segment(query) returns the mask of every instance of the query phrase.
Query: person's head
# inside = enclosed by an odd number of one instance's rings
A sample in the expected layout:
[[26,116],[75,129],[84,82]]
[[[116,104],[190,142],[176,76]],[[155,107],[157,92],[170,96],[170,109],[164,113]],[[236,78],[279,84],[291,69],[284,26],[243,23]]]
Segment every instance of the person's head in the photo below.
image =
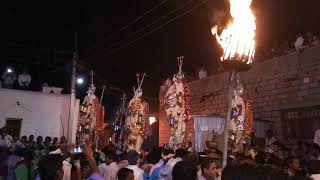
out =
[[13,136],[13,141],[16,142],[20,139],[16,136]]
[[107,151],[105,155],[106,155],[106,163],[107,165],[111,164],[111,163],[116,161],[117,157],[116,153],[114,152],[116,151],[110,150],[108,151]]
[[43,141],[43,140],[42,136],[38,136],[37,139],[37,143],[42,143]]
[[60,139],[60,143],[66,143],[66,139],[65,136],[62,136]]
[[129,151],[127,155],[128,159],[129,165],[136,165],[138,163],[140,155],[134,150],[130,150],[132,151]]
[[207,178],[205,179],[214,179],[217,168],[217,164],[212,160],[208,159],[205,159],[205,160],[201,162],[201,171],[203,176]]
[[49,155],[42,158],[39,163],[39,175],[41,179],[42,180],[61,180],[63,176],[64,171],[63,170],[62,160],[62,156],[58,155]]
[[175,180],[179,180],[183,179],[184,180],[193,180],[197,178],[197,167],[196,163],[189,161],[181,161],[177,163],[176,163],[174,167],[173,166],[172,175],[172,179]]
[[22,143],[26,143],[27,141],[27,136],[22,136],[20,140]]
[[180,148],[176,150],[175,153],[175,157],[180,157],[178,158],[184,159],[187,155],[187,151],[184,149]]
[[117,176],[118,180],[134,180],[134,175],[133,170],[127,168],[123,168],[118,171]]
[[8,133],[8,129],[5,127],[3,127],[1,132],[5,135],[9,134]]
[[34,141],[34,135],[30,135],[28,140],[30,141]]
[[58,141],[58,137],[54,137],[53,140],[53,144],[56,144]]
[[268,139],[269,138],[273,137],[273,131],[270,129],[266,131],[266,135]]
[[45,139],[46,144],[47,143],[51,143],[51,137],[47,136]]
[[300,162],[298,158],[294,157],[290,157],[286,159],[286,165],[288,169],[294,172],[296,172],[300,170]]

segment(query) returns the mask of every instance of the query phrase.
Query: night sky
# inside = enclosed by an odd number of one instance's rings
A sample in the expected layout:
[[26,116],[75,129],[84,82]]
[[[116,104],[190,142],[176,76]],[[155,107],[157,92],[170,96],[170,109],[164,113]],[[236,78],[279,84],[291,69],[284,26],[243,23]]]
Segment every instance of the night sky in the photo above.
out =
[[[205,1],[202,0],[173,0],[123,1],[109,0],[107,1],[89,1],[85,2],[73,1],[2,1],[0,8],[1,27],[0,32],[0,56],[1,73],[6,67],[11,66],[18,72],[25,66],[29,69],[33,77],[32,89],[40,89],[40,84],[47,81],[50,85],[64,87],[66,94],[70,87],[70,66],[74,44],[74,32],[78,32],[79,59],[82,66],[78,70],[78,75],[85,76],[89,81],[89,70],[92,69],[97,73],[96,80],[99,95],[102,84],[106,84],[108,88],[106,92],[105,104],[110,108],[109,116],[118,103],[123,91],[132,94],[132,86],[136,85],[135,76],[136,72],[146,72],[147,76],[143,85],[144,95],[154,111],[157,109],[158,100],[158,92],[161,81],[178,71],[176,57],[184,55],[184,71],[190,77],[195,76],[198,68],[205,66],[209,73],[214,73],[217,69],[217,60],[221,52],[210,32],[212,24],[212,16],[216,9],[224,8],[224,0],[210,0],[203,5],[163,27],[159,27],[168,21]],[[320,0],[303,1],[299,0],[253,0],[254,8],[257,14],[257,50],[274,46],[284,40],[293,40],[298,33],[315,32],[320,33]],[[86,85],[78,86],[78,97],[85,96]],[[160,3],[164,3],[138,20],[133,21]],[[160,28],[153,33],[149,32],[155,28]],[[168,16],[158,20],[168,14]]]

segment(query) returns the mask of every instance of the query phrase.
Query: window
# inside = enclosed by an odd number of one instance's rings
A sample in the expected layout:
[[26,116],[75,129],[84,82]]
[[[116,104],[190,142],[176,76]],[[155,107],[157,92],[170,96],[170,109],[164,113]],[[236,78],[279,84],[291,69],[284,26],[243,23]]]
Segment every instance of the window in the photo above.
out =
[[295,139],[313,139],[315,131],[320,128],[320,106],[312,106],[314,107],[309,107],[293,109],[284,110],[282,113],[282,125],[285,138],[286,137],[292,138]]
[[17,136],[15,137],[20,137],[21,126],[22,124],[22,119],[11,118],[7,118],[6,122],[6,126],[8,130],[8,132],[12,137]]

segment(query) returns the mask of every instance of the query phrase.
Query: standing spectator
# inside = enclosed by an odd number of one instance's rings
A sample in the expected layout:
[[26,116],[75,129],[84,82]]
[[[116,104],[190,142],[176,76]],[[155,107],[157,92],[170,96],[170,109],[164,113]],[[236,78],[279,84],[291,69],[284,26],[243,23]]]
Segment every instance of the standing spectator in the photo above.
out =
[[54,147],[58,147],[58,137],[54,137],[52,143],[53,148]]
[[266,136],[266,146],[270,146],[278,140],[274,137],[273,132],[270,128],[268,131],[267,129]]
[[62,156],[60,155],[49,155],[42,158],[39,163],[39,176],[35,179],[38,180],[61,180],[63,176],[63,171]]
[[42,136],[38,136],[37,139],[37,143],[36,141],[35,148],[38,150],[43,150],[44,148],[43,140]]
[[43,144],[45,149],[48,150],[49,150],[52,145],[51,142],[51,137],[47,136],[45,139],[44,143]]
[[27,146],[28,150],[30,148],[34,148],[35,144],[34,137],[34,135],[30,135],[28,139]]
[[182,161],[177,163],[176,164],[173,169],[172,174],[172,179],[175,180],[193,180],[197,179],[197,167],[195,162],[186,161]]
[[106,161],[105,163],[107,167],[104,170],[104,174],[101,169],[100,172],[101,175],[102,173],[105,180],[109,180],[116,179],[119,168],[118,164],[116,162],[116,155],[114,151],[110,150],[105,153],[106,155]]
[[133,170],[134,174],[134,180],[143,180],[143,176],[144,172],[141,168],[138,167],[139,158],[139,154],[134,150],[132,150],[128,152],[128,156],[129,166],[127,166],[127,168]]
[[2,75],[3,84],[3,88],[13,89],[12,88],[14,87],[14,84],[17,78],[15,73],[14,73],[12,69],[8,68],[7,71],[5,71]]
[[297,35],[297,40],[296,38],[295,45],[294,43],[297,52],[301,52],[303,50],[304,46],[304,39],[301,35]]
[[286,173],[288,177],[292,177],[298,175],[301,170],[300,166],[300,162],[298,158],[294,157],[289,157],[286,161]]
[[27,136],[22,136],[20,139],[21,144],[21,148],[27,148]]
[[216,175],[219,175],[218,168],[217,164],[212,160],[206,159],[201,163],[201,172],[202,174],[199,180],[217,180]]
[[121,169],[120,169],[117,175],[117,179],[120,180],[134,180],[134,174],[133,170],[127,168],[123,168]]
[[20,142],[18,137],[16,135],[15,137],[14,135],[13,140],[10,144],[10,150],[13,151],[17,148],[22,146],[21,142]]
[[1,134],[0,135],[1,136],[0,139],[0,146],[7,147],[7,148],[11,146],[10,145],[13,140],[12,136],[7,133],[7,128],[5,127],[3,127],[0,131]]
[[18,80],[19,88],[25,90],[29,89],[29,88],[31,81],[31,76],[32,75],[28,74],[27,69],[24,69],[22,74],[19,74],[18,76]]

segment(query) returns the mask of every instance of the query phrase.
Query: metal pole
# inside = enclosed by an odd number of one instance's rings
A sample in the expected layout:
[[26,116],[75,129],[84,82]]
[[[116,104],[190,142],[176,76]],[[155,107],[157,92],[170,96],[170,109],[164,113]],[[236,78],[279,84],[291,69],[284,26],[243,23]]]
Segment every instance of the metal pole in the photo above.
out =
[[70,140],[71,140],[71,136],[69,135],[70,127],[70,122],[72,122],[74,117],[74,109],[76,98],[76,71],[78,55],[77,38],[77,32],[75,32],[75,50],[73,54],[72,65],[71,83],[71,92],[70,99],[69,116],[67,130],[67,139]]
[[226,166],[227,162],[228,149],[229,131],[229,127],[231,115],[232,102],[232,98],[234,89],[234,78],[236,74],[236,71],[234,70],[232,70],[230,74],[229,82],[228,89],[229,87],[228,96],[228,105],[227,114],[225,122],[224,131],[224,144],[223,148],[222,167],[224,168]]

